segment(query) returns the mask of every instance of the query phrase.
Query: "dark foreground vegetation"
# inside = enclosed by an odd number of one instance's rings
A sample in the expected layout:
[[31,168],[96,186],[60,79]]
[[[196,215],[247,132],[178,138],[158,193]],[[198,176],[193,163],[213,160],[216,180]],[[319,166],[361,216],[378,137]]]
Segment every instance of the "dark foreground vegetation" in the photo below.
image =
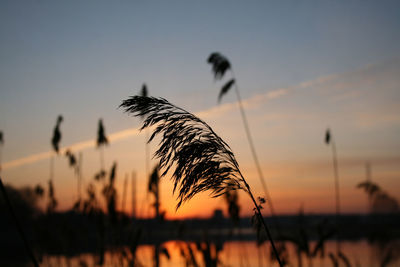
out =
[[[102,264],[105,251],[114,251],[119,257],[129,259],[134,265],[136,249],[139,245],[147,244],[158,247],[158,254],[167,253],[162,246],[166,241],[179,240],[188,244],[193,243],[205,244],[209,243],[218,244],[222,247],[225,242],[234,241],[254,241],[258,240],[252,225],[250,217],[243,217],[236,222],[229,218],[224,217],[222,210],[216,210],[213,217],[205,219],[165,220],[161,217],[152,219],[137,219],[118,213],[113,217],[102,212],[85,213],[75,210],[61,213],[57,212],[45,213],[33,205],[36,201],[35,190],[27,188],[17,190],[7,185],[7,190],[30,245],[39,261],[43,255],[61,255],[69,257],[85,253],[97,255],[98,264]],[[286,241],[295,245],[311,255],[323,249],[324,242],[335,239],[336,225],[340,226],[341,240],[354,240],[367,239],[369,243],[389,244],[393,241],[400,239],[400,213],[393,213],[364,215],[354,214],[341,215],[336,223],[336,215],[305,215],[300,213],[296,215],[286,215],[264,218],[271,226],[271,233],[276,241]],[[1,231],[0,248],[0,257],[3,262],[23,263],[29,260],[22,241],[2,197],[0,201],[0,227]],[[313,240],[320,248],[309,246]],[[279,231],[274,225],[279,225]]]

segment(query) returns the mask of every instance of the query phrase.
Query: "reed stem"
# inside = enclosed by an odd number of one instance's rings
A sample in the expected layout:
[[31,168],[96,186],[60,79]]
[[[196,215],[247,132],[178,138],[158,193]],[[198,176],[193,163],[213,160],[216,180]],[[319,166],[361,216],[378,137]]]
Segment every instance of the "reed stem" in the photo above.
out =
[[270,241],[273,251],[278,262],[280,267],[283,267],[283,265],[280,259],[279,254],[277,250],[268,227],[262,215],[260,208],[255,199],[254,196],[251,191],[250,187],[247,183],[243,177],[242,176],[242,181],[243,181],[246,187],[248,193],[256,209],[256,213],[262,223],[265,230],[268,238]]
[[340,202],[339,181],[338,166],[337,159],[336,146],[333,137],[332,138],[332,147],[333,167],[334,171],[335,187],[335,200],[336,207],[335,207],[337,234],[337,240],[336,245],[337,255],[339,255],[340,249],[340,234],[339,227],[340,206]]
[[260,166],[259,160],[258,157],[254,144],[250,129],[248,122],[247,117],[244,110],[238,86],[236,81],[237,81],[235,74],[232,67],[231,68],[232,77],[236,80],[235,81],[234,85],[237,98],[241,116],[245,130],[247,139],[251,150],[252,156],[256,166],[260,181],[262,185],[265,196],[268,199],[271,212],[272,215],[275,216],[275,212],[271,197],[268,190],[262,170]]

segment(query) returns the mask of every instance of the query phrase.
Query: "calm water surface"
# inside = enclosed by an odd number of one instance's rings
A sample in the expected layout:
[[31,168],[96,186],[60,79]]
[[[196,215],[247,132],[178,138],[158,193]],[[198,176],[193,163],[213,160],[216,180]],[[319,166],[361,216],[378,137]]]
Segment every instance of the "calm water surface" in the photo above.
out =
[[[372,246],[366,241],[363,240],[359,241],[342,241],[341,246],[342,250],[350,262],[352,266],[365,266],[370,267],[381,266],[380,262],[386,257],[390,257],[392,261],[386,266],[400,266],[400,240],[393,241],[384,248],[380,248],[376,245]],[[268,245],[258,247],[254,241],[248,241],[242,242],[236,241],[234,242],[227,242],[223,245],[223,249],[219,255],[220,262],[219,266],[230,266],[234,267],[251,266],[278,266],[278,264],[270,259],[270,249]],[[43,258],[42,266],[96,266],[97,256],[90,254],[84,254],[70,258],[55,256],[47,256]],[[180,252],[180,248],[188,244],[181,241],[170,241],[163,244],[167,249],[170,255],[170,260],[164,255],[160,255],[160,266],[166,267],[179,266],[186,266],[185,261]],[[311,266],[315,267],[324,266],[333,266],[331,259],[328,257],[329,253],[335,253],[336,245],[335,241],[328,241],[325,247],[325,258],[319,257],[308,259],[303,255],[302,260],[303,266]],[[153,258],[154,246],[148,245],[141,245],[137,251],[137,258],[143,266],[154,266]],[[104,266],[129,266],[128,261],[121,258],[120,250],[112,252],[108,251],[105,256],[105,262]],[[295,248],[292,244],[287,243],[289,259],[289,266],[299,266],[299,262]],[[200,266],[204,266],[204,262],[201,254],[197,251],[195,254],[196,259]],[[311,242],[311,248],[314,248],[316,242]],[[189,244],[194,248],[196,244]],[[343,262],[338,266],[345,266]]]

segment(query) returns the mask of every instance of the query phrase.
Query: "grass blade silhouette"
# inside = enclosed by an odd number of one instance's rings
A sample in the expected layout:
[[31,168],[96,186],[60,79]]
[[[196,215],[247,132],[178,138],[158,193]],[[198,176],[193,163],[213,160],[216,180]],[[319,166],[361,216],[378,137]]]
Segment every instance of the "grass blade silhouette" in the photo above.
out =
[[226,94],[235,83],[235,79],[232,79],[228,81],[221,89],[220,93],[218,97],[218,102],[220,103],[223,96],[224,95]]
[[154,156],[159,159],[159,165],[162,170],[161,177],[165,176],[173,167],[171,179],[174,184],[173,192],[178,191],[178,198],[177,210],[184,202],[189,200],[198,193],[205,191],[211,191],[211,197],[217,197],[223,195],[229,190],[243,190],[248,194],[254,205],[254,209],[259,221],[263,225],[280,266],[283,266],[268,228],[262,216],[260,208],[255,199],[248,184],[243,176],[233,153],[228,144],[219,137],[208,124],[185,110],[176,106],[161,98],[138,96],[132,96],[122,102],[120,106],[128,113],[145,118],[141,130],[155,125],[154,131],[147,142],[151,142],[157,135],[162,137]]

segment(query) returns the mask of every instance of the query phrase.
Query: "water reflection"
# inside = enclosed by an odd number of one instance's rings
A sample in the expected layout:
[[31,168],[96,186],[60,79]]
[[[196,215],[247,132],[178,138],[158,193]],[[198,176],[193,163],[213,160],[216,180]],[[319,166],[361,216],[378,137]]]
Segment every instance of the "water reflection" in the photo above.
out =
[[[218,266],[229,266],[233,267],[252,266],[279,266],[270,256],[270,248],[265,244],[257,248],[256,242],[246,241],[234,241],[224,243],[222,251],[218,254]],[[349,260],[352,266],[370,266],[372,267],[385,265],[385,258],[392,257],[386,266],[399,266],[400,262],[397,255],[400,255],[400,240],[396,240],[390,244],[391,250],[387,247],[385,248],[378,245],[372,245],[365,240],[359,241],[346,241],[342,242],[342,248]],[[199,266],[205,266],[203,256],[196,248],[196,243],[186,243],[182,241],[168,241],[162,245],[167,248],[170,258],[162,254],[160,258],[160,266],[166,267],[181,266],[188,266],[181,250],[183,246],[189,245],[193,248],[195,260]],[[91,254],[80,254],[82,255],[72,257],[58,256],[44,256],[42,266],[96,266],[97,259],[95,255]],[[326,256],[307,259],[303,254],[301,259],[303,266],[333,266],[331,259],[327,256],[330,253],[335,253],[336,247],[334,240],[326,242]],[[123,248],[112,251],[107,251],[105,255],[105,262],[104,266],[129,266],[128,260],[123,259],[122,254],[124,250],[129,248]],[[139,261],[138,266],[154,266],[153,258],[154,250],[154,246],[150,245],[142,245],[138,247],[137,256]],[[296,249],[292,244],[287,243],[289,258],[289,266],[299,266],[298,262]],[[316,242],[312,242],[313,247]]]

